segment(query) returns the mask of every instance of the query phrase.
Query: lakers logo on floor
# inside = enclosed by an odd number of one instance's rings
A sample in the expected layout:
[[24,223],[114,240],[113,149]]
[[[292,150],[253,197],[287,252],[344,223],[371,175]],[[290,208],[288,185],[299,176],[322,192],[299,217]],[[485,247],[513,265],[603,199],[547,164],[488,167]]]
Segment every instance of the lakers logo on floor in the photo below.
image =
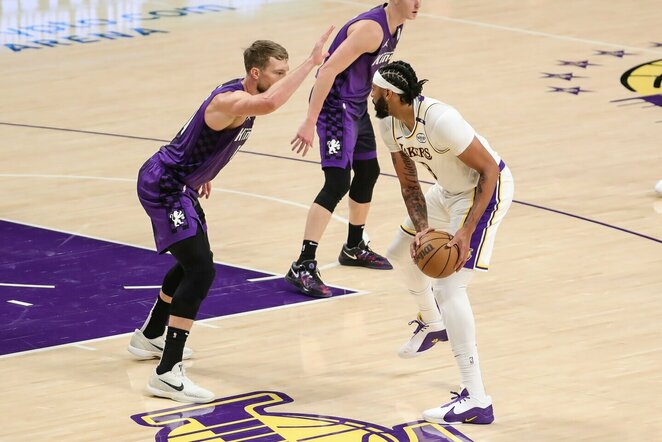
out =
[[662,107],[662,58],[636,66],[630,69],[623,74],[620,80],[623,86],[633,92],[635,92],[640,96],[622,99],[614,100],[612,102],[638,102],[646,106],[652,105]]
[[208,404],[196,404],[133,415],[132,419],[142,426],[161,427],[155,437],[156,442],[177,441],[195,442],[200,441],[251,440],[258,441],[305,441],[345,442],[382,441],[401,442],[472,442],[453,427],[419,421],[402,424],[389,428],[352,419],[311,414],[266,412],[266,408],[293,402],[291,398],[284,393],[268,391],[259,391],[220,399]]

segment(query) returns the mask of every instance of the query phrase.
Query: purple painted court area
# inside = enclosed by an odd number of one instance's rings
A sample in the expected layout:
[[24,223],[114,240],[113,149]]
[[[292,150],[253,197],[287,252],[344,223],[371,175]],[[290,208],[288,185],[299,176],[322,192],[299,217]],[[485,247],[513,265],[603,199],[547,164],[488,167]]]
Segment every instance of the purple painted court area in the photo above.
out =
[[[158,289],[125,289],[124,286],[159,286],[164,273],[174,264],[174,257],[139,248],[5,221],[0,221],[0,332],[0,355],[53,346],[130,332],[142,324],[158,293]],[[272,275],[216,263],[216,279],[208,296],[201,308],[198,319],[210,318],[304,302],[312,299],[299,294],[281,278],[271,280],[251,282],[246,280]],[[335,296],[354,292],[343,289],[332,288]],[[17,285],[43,285],[55,288],[32,288]]]

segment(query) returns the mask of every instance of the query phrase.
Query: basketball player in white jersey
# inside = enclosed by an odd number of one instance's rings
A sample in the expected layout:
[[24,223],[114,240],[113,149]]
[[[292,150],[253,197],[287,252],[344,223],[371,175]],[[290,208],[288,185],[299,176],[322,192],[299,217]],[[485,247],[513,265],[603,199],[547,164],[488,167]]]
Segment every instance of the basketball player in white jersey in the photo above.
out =
[[[417,323],[414,335],[399,351],[400,356],[407,358],[416,356],[432,347],[438,341],[449,340],[461,375],[462,385],[451,401],[422,413],[425,420],[443,424],[490,424],[494,419],[491,398],[486,394],[482,380],[476,343],[474,318],[467,294],[467,288],[476,270],[487,271],[497,230],[512,201],[514,188],[512,175],[499,156],[451,105],[420,95],[424,81],[418,81],[416,74],[409,64],[398,60],[381,67],[373,77],[372,97],[384,142],[390,151],[409,217],[404,221],[386,255],[403,270],[407,287],[419,306],[419,317],[410,323]],[[414,252],[422,235],[431,230],[443,230],[455,236],[448,246],[459,245],[460,258],[453,274],[446,278],[432,280],[423,274],[413,262]],[[423,196],[414,162],[422,164],[435,178],[436,183]]]

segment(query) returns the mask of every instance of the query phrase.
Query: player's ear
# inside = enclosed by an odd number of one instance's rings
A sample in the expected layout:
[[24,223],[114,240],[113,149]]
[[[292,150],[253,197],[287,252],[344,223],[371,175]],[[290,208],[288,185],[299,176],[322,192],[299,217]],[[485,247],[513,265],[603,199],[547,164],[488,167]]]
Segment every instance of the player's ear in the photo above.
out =
[[252,67],[249,72],[250,76],[255,80],[258,80],[260,71],[259,70],[257,67]]

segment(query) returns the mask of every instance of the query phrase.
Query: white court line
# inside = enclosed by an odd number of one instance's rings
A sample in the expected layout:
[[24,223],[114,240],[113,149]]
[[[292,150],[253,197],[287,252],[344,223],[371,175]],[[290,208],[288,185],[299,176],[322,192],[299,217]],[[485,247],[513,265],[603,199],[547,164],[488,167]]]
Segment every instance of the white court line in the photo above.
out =
[[328,264],[318,267],[319,270],[326,270],[332,268],[337,267],[341,264],[337,261],[335,261]]
[[275,274],[275,275],[263,277],[251,278],[250,278],[245,281],[252,282],[257,282],[273,280],[280,279],[284,277],[286,275],[282,274]]
[[32,288],[48,288],[52,289],[56,287],[53,285],[41,285],[29,284],[9,283],[0,283],[0,286],[7,287],[11,287]]
[[[343,295],[339,297],[312,299],[299,303],[290,304],[277,306],[269,308],[250,311],[200,320],[196,320],[194,324],[203,326],[212,324],[205,324],[212,321],[223,321],[238,317],[291,308],[326,302],[335,302],[343,299],[361,296],[371,293],[367,291],[356,291],[355,293]],[[14,357],[55,350],[61,348],[80,346],[82,344],[88,344],[93,342],[97,342],[113,340],[120,338],[129,338],[134,332],[126,333],[70,343],[13,353],[10,354],[0,355],[0,360]],[[346,290],[355,290],[340,286],[333,286]]]
[[[252,278],[247,279],[246,281],[251,282],[256,282],[272,280],[283,278],[286,274],[276,274],[276,275],[264,277]],[[319,270],[324,270],[336,267],[340,265],[339,262],[335,261],[328,264],[318,267]]]
[[77,344],[73,344],[70,346],[90,351],[97,351],[97,349],[92,347],[76,343]]
[[197,325],[209,328],[212,328],[216,329],[220,328],[219,326],[212,324],[205,323],[205,322],[198,321],[194,323],[198,324]]
[[[597,40],[588,39],[549,33],[495,24],[488,23],[472,20],[456,18],[445,16],[419,12],[419,16],[431,18],[468,25],[519,33],[529,35],[568,41],[605,46],[623,49],[627,49],[657,54],[662,54],[662,50],[657,50],[649,48],[644,48]],[[349,0],[330,0],[335,3],[346,4],[363,8],[369,6],[368,4]]]
[[33,306],[33,304],[21,301],[15,300],[9,300],[6,302],[22,306]]
[[123,286],[124,289],[130,290],[149,289],[160,289],[161,287],[161,285],[155,285],[151,286]]

